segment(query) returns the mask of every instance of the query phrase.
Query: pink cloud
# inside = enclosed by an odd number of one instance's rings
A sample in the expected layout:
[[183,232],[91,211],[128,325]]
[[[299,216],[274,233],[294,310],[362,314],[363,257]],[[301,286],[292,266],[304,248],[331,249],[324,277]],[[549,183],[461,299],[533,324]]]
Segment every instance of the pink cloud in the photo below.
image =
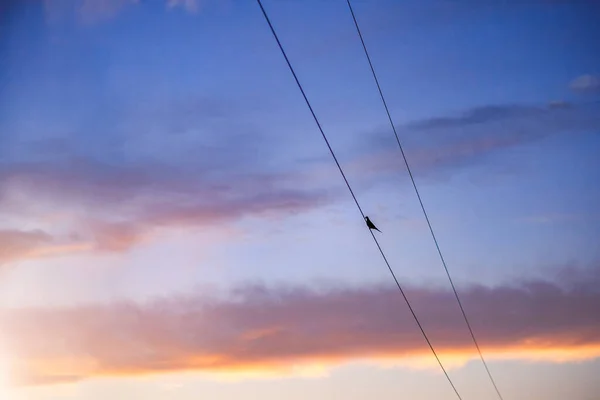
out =
[[[218,185],[202,175],[186,176],[176,171],[168,171],[164,177],[151,168],[147,170],[101,168],[83,163],[69,168],[57,168],[32,165],[19,166],[0,173],[0,211],[11,215],[13,219],[26,218],[28,225],[36,221],[47,230],[25,232],[5,229],[3,235],[7,244],[0,252],[0,265],[21,259],[85,251],[126,251],[143,241],[151,239],[155,232],[176,228],[193,229],[228,225],[248,216],[272,217],[314,208],[329,200],[326,191],[285,189],[297,178],[293,176],[264,175],[238,176],[234,174]],[[58,234],[47,228],[51,226],[60,228]],[[47,223],[48,213],[52,214],[52,224]]]
[[46,233],[41,231],[32,231],[10,230],[4,229],[6,230],[0,230],[0,241],[1,245],[0,250],[0,263],[8,261],[26,254],[35,253],[39,247],[47,245],[52,242],[52,237]]
[[86,242],[67,240],[59,240],[46,232],[39,230],[28,231],[4,229],[0,231],[0,267],[13,261],[26,258],[37,258],[88,250],[90,245]]
[[[180,296],[144,304],[124,303],[57,309],[21,309],[0,311],[0,337],[10,353],[14,381],[23,384],[44,384],[104,375],[131,375],[189,370],[225,373],[244,371],[284,371],[303,364],[333,365],[353,360],[399,360],[429,356],[428,350],[396,289],[389,287],[316,291],[304,287],[276,288],[249,286],[238,290],[227,300],[198,295]],[[465,306],[484,352],[489,358],[504,357],[558,361],[600,357],[600,315],[597,311],[600,297],[597,271],[589,271],[565,288],[553,283],[537,281],[514,286],[472,287],[462,290]],[[445,290],[413,287],[407,291],[436,349],[445,357],[475,358],[471,340],[458,313],[451,293]]]

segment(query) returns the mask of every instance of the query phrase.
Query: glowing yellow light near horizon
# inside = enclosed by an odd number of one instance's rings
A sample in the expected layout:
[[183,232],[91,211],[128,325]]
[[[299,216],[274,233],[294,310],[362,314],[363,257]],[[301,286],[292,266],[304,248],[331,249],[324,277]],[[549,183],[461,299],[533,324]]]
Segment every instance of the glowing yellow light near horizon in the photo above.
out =
[[0,399],[4,399],[8,400],[12,399],[11,392],[9,388],[8,381],[9,371],[7,363],[6,363],[4,358],[0,353]]

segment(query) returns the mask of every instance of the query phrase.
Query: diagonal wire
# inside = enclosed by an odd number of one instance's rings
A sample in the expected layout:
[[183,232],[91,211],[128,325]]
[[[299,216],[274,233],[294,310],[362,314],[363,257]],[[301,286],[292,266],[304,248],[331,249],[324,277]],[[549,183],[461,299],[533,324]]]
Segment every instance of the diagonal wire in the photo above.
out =
[[504,400],[489,369],[468,319],[457,290],[452,279],[448,268],[439,245],[431,223],[421,197],[409,164],[395,126],[392,119],[389,109],[376,74],[358,23],[353,9],[350,0],[346,0],[359,37],[383,104],[389,121],[396,139],[413,186],[434,242],[441,261],[450,283],[458,304],[475,346],[491,382],[500,400]]
[[[268,16],[262,4],[261,0],[257,0],[264,17],[270,28],[271,32],[275,39],[283,56],[310,111],[327,146],[351,194],[358,209],[364,220],[365,215],[361,207],[331,146],[312,107],[296,74],[291,64]],[[463,400],[443,365],[439,357],[424,330],[392,268],[374,233],[369,229],[370,233],[390,273],[406,303],[415,321],[444,374],[459,400]]]

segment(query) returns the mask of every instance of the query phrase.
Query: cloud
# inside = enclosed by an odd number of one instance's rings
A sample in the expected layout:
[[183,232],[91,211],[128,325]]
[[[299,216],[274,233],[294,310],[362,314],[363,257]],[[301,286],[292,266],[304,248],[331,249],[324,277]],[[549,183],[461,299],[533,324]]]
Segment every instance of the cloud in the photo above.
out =
[[[268,134],[247,122],[250,111],[215,99],[191,98],[165,104],[138,104],[132,109],[126,108],[118,129],[110,124],[91,131],[55,136],[27,133],[15,135],[1,150],[5,162],[0,165],[0,214],[27,220],[28,226],[44,231],[61,244],[51,252],[47,251],[47,242],[15,248],[3,260],[5,264],[18,259],[85,251],[126,251],[141,242],[152,239],[157,232],[174,228],[196,229],[234,223],[248,217],[266,217],[307,211],[329,203],[344,193],[337,173],[329,160],[306,163],[294,161],[294,152],[278,139],[281,135]],[[584,132],[600,128],[600,110],[597,104],[580,105],[561,103],[560,106],[524,106],[512,105],[480,107],[453,117],[437,117],[414,122],[400,128],[400,134],[415,172],[422,174],[452,173],[455,169],[486,162],[486,157],[496,152],[563,132]],[[387,130],[369,135],[369,144],[360,148],[344,166],[359,185],[376,182],[373,175],[384,177],[404,168],[391,139],[391,133]],[[289,155],[289,161],[274,163],[281,151]],[[49,213],[55,215],[51,224],[44,222]],[[17,222],[11,226],[0,226],[0,230],[22,225]]]
[[[140,6],[147,6],[144,1],[138,0],[43,0],[47,19],[51,22],[57,22],[72,18],[83,24],[92,24],[102,22],[113,18],[129,6],[135,5]],[[194,0],[164,0],[163,2],[165,9],[181,8],[190,13],[197,13],[206,1]]]
[[39,230],[26,231],[13,229],[2,229],[0,232],[0,242],[2,247],[0,249],[0,270],[5,265],[17,260],[26,259],[32,259],[86,251],[94,248],[94,244],[84,240],[74,240],[74,238],[58,238],[46,232]]
[[[248,217],[270,218],[306,211],[330,202],[334,198],[331,188],[322,182],[317,184],[306,177],[294,163],[292,155],[284,160],[275,162],[281,149],[280,135],[270,135],[248,123],[254,106],[242,107],[215,99],[195,98],[180,98],[176,101],[149,101],[121,107],[121,116],[114,121],[107,118],[87,130],[65,131],[55,128],[52,132],[30,130],[13,132],[0,147],[0,229],[10,229],[26,225],[46,232],[53,243],[59,237],[65,254],[75,251],[125,251],[163,231],[173,229],[207,229],[225,224],[234,224]],[[4,258],[5,264],[18,259],[50,254],[23,248]]]
[[[319,366],[324,367],[360,360],[388,363],[401,363],[431,357],[396,288],[387,286],[317,290],[305,287],[270,288],[259,285],[249,285],[233,291],[229,297],[214,297],[198,294],[161,299],[143,304],[125,303],[83,306],[64,309],[14,309],[0,311],[0,336],[10,355],[14,382],[27,385],[76,380],[105,375],[131,375],[180,371],[198,371],[210,373],[288,373],[299,367]],[[475,286],[463,289],[461,293],[473,326],[484,352],[488,358],[542,359],[555,362],[600,357],[600,316],[596,310],[600,300],[598,269],[571,274],[561,285],[547,281],[532,281],[494,287]],[[451,293],[443,289],[410,287],[408,294],[435,347],[448,362],[468,359],[476,356]]]
[[62,21],[67,18],[74,18],[78,21],[85,24],[91,24],[101,22],[115,17],[121,10],[127,6],[139,3],[139,0],[44,0],[44,5],[48,22],[57,22]]
[[543,111],[543,109],[536,107],[516,105],[489,105],[471,109],[464,112],[460,115],[455,117],[436,117],[414,122],[408,125],[408,129],[420,130],[443,129],[458,127],[463,127],[475,124],[479,124],[488,123],[496,121],[522,117],[526,117],[540,115]]
[[[564,102],[554,102],[543,106],[511,105],[492,105],[472,108],[456,116],[442,117],[434,117],[412,122],[398,127],[398,132],[405,148],[411,165],[417,173],[432,174],[444,172],[461,167],[485,164],[487,157],[497,152],[540,140],[553,135],[586,133],[600,130],[600,103],[574,104]],[[361,148],[361,153],[355,162],[355,168],[381,172],[394,171],[404,167],[398,162],[399,156],[397,146],[393,142],[393,133],[387,128],[369,135],[369,143]]]
[[[174,229],[208,229],[236,223],[248,217],[269,218],[290,215],[316,208],[328,203],[334,198],[328,188],[302,184],[302,176],[293,173],[251,172],[238,164],[239,171],[225,171],[217,166],[195,166],[190,169],[144,163],[137,166],[108,165],[87,160],[80,160],[73,163],[16,163],[0,166],[0,214],[4,221],[13,220],[8,224],[0,220],[0,238],[3,244],[0,254],[0,266],[25,258],[36,258],[87,251],[118,252],[126,251],[144,241],[151,240],[155,234]],[[38,230],[23,232],[13,227],[32,226]]]
[[199,8],[199,4],[198,0],[167,0],[167,7],[171,8],[178,7],[182,7],[187,11],[192,13],[197,12]]
[[588,74],[577,77],[570,83],[570,89],[576,92],[587,93],[595,93],[600,92],[600,77],[591,74]]
[[530,215],[526,217],[522,217],[516,218],[516,221],[529,223],[540,224],[556,224],[572,222],[580,222],[584,223],[592,221],[596,221],[600,220],[600,213],[549,213],[545,214]]
[[[410,123],[400,128],[407,132],[427,132],[431,135],[443,130],[452,137],[487,136],[510,135],[525,139],[538,137],[571,130],[599,129],[600,125],[600,119],[596,116],[599,108],[597,103],[577,104],[571,104],[563,101],[558,103],[551,103],[547,106],[511,105],[492,105],[477,107],[467,110],[457,116],[449,117],[435,117]],[[488,128],[492,128],[491,133]]]
[[25,254],[31,255],[39,252],[39,249],[47,245],[52,242],[52,237],[46,233],[41,231],[0,230],[0,242],[2,245],[0,248],[0,264],[22,256]]
[[[235,222],[247,217],[269,217],[305,211],[329,202],[331,198],[326,190],[305,188],[301,190],[293,189],[294,175],[228,173],[214,178],[210,176],[211,169],[199,170],[198,175],[175,168],[171,170],[145,165],[138,169],[80,162],[70,167],[61,168],[48,164],[15,164],[9,169],[0,170],[0,211],[13,217],[32,218],[39,224],[45,225],[50,232],[0,231],[0,238],[6,237],[2,244],[7,243],[0,252],[0,264],[20,259],[84,251],[124,251],[151,237],[154,232],[172,228],[205,228]],[[49,217],[45,213],[55,214]]]

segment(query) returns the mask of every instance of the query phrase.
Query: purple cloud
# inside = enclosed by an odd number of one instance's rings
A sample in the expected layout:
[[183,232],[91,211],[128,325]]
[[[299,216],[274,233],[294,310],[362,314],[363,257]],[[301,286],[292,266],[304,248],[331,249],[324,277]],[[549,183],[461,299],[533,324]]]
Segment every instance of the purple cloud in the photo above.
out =
[[[572,104],[564,102],[555,103],[543,106],[511,105],[495,105],[479,107],[468,110],[456,116],[436,117],[417,121],[398,127],[398,132],[415,172],[433,175],[466,166],[485,165],[488,156],[497,152],[540,140],[549,136],[561,134],[576,134],[596,132],[600,131],[600,103]],[[398,164],[398,148],[392,148],[393,133],[387,128],[370,135],[367,145],[368,153],[361,149],[361,156],[367,167],[381,172],[396,170],[402,166]]]

